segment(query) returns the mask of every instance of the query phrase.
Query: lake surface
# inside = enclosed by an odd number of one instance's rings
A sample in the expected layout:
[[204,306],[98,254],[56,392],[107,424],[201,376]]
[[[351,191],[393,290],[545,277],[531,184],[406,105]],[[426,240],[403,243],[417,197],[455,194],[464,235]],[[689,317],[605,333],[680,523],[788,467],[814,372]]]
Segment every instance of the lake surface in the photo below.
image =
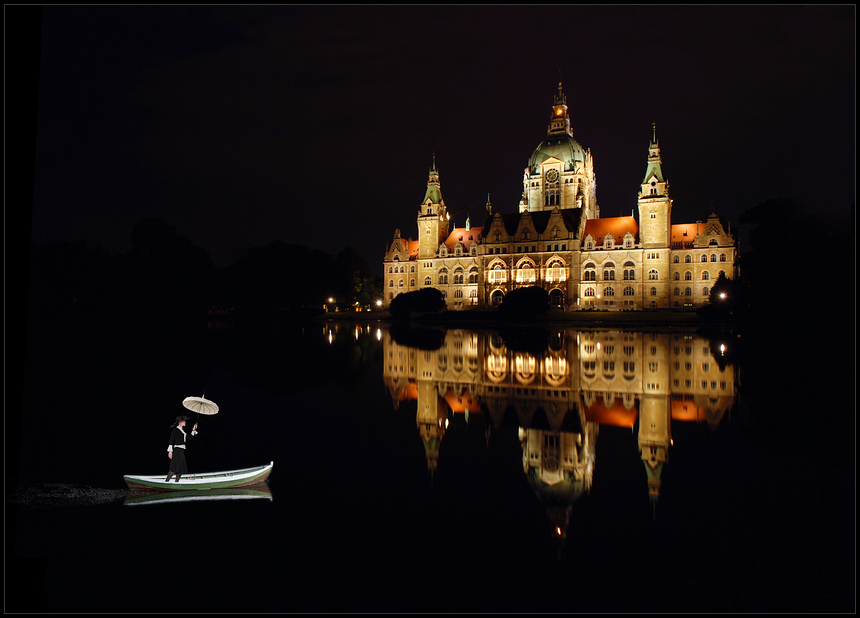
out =
[[[827,337],[806,333],[802,345],[781,335],[702,333],[686,328],[643,331],[617,328],[467,329],[399,331],[377,322],[166,325],[155,320],[83,317],[28,325],[19,459],[7,460],[6,611],[103,612],[846,612],[855,610],[855,510],[853,364],[836,353],[847,350],[846,338],[832,339],[824,368],[807,354]],[[189,395],[209,397],[221,406],[218,415],[195,417],[201,433],[188,450],[191,471],[221,470],[275,462],[266,496],[138,503],[122,482],[123,474],[167,474],[166,444],[174,417],[184,412],[180,401]]]

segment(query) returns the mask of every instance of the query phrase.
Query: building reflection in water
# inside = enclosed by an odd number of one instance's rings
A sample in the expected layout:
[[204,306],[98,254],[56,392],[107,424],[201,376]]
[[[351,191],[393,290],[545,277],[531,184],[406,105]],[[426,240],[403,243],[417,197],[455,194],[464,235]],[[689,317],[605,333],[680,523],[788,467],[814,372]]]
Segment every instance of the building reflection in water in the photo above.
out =
[[725,362],[725,347],[694,334],[559,330],[538,339],[538,346],[519,337],[516,342],[490,331],[449,330],[440,348],[431,350],[401,344],[383,330],[384,380],[396,408],[407,399],[417,403],[416,423],[425,447],[428,470],[432,476],[438,465],[440,447],[450,422],[461,413],[468,424],[470,415],[483,415],[487,430],[499,429],[505,419],[517,419],[524,475],[545,506],[559,545],[565,541],[572,505],[592,487],[596,445],[601,425],[629,428],[637,434],[639,451],[644,469],[642,491],[650,497],[654,514],[661,490],[661,478],[672,448],[672,423],[707,423],[714,431],[734,405],[737,396],[735,368]]

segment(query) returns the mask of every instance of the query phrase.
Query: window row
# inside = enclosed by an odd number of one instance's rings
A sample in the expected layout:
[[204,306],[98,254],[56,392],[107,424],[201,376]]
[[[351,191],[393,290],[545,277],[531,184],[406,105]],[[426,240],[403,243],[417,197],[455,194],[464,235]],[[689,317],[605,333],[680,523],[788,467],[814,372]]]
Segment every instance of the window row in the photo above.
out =
[[[700,262],[705,263],[709,261],[712,262],[727,262],[727,256],[725,253],[721,253],[718,258],[717,254],[710,254],[710,259],[707,254],[702,254],[700,258]],[[693,257],[689,254],[684,256],[684,263],[693,263]],[[673,258],[673,263],[681,263],[680,255],[675,255]]]
[[[693,280],[693,273],[687,270],[684,274],[684,280],[689,281]],[[701,273],[701,280],[710,280],[710,274],[707,270]],[[673,275],[673,280],[677,281],[680,280],[680,273],[676,271]],[[718,279],[720,274],[721,275],[725,276],[725,271],[720,270],[718,274]]]
[[[692,288],[688,287],[683,290],[683,296],[692,296],[693,292]],[[673,291],[673,296],[682,296],[681,288],[676,287]],[[702,296],[709,296],[710,292],[709,287],[702,287]]]

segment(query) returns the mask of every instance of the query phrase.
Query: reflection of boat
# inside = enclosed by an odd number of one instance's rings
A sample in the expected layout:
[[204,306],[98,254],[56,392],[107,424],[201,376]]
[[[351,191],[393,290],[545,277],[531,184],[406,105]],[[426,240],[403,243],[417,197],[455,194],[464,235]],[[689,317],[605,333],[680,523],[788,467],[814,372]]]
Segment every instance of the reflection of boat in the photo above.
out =
[[135,475],[125,475],[124,479],[130,490],[178,491],[223,489],[250,486],[262,483],[268,478],[273,466],[273,461],[270,464],[249,468],[216,472],[189,474],[184,475],[177,481],[166,482],[164,474],[147,476]]
[[266,483],[258,483],[257,485],[239,488],[213,489],[205,491],[193,489],[185,491],[174,491],[170,492],[133,490],[129,492],[123,504],[129,505],[152,504],[175,502],[206,501],[213,500],[230,500],[265,499],[272,500],[272,492]]

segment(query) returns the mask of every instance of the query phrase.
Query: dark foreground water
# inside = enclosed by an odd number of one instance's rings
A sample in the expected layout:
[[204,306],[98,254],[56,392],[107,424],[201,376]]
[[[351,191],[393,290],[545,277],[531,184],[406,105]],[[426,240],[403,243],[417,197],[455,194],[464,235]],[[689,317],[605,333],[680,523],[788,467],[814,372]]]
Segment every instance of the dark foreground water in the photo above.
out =
[[[845,369],[808,370],[774,346],[766,354],[734,353],[743,344],[734,335],[601,329],[522,332],[451,330],[436,334],[392,333],[377,323],[192,327],[80,319],[31,327],[28,339],[20,445],[7,433],[6,531],[6,612],[853,612],[855,608],[855,524],[854,417]],[[192,470],[221,470],[275,461],[266,496],[250,499],[135,503],[121,475],[167,472],[166,439],[185,396],[204,395],[222,406],[218,415],[199,418],[201,434],[188,450]]]

